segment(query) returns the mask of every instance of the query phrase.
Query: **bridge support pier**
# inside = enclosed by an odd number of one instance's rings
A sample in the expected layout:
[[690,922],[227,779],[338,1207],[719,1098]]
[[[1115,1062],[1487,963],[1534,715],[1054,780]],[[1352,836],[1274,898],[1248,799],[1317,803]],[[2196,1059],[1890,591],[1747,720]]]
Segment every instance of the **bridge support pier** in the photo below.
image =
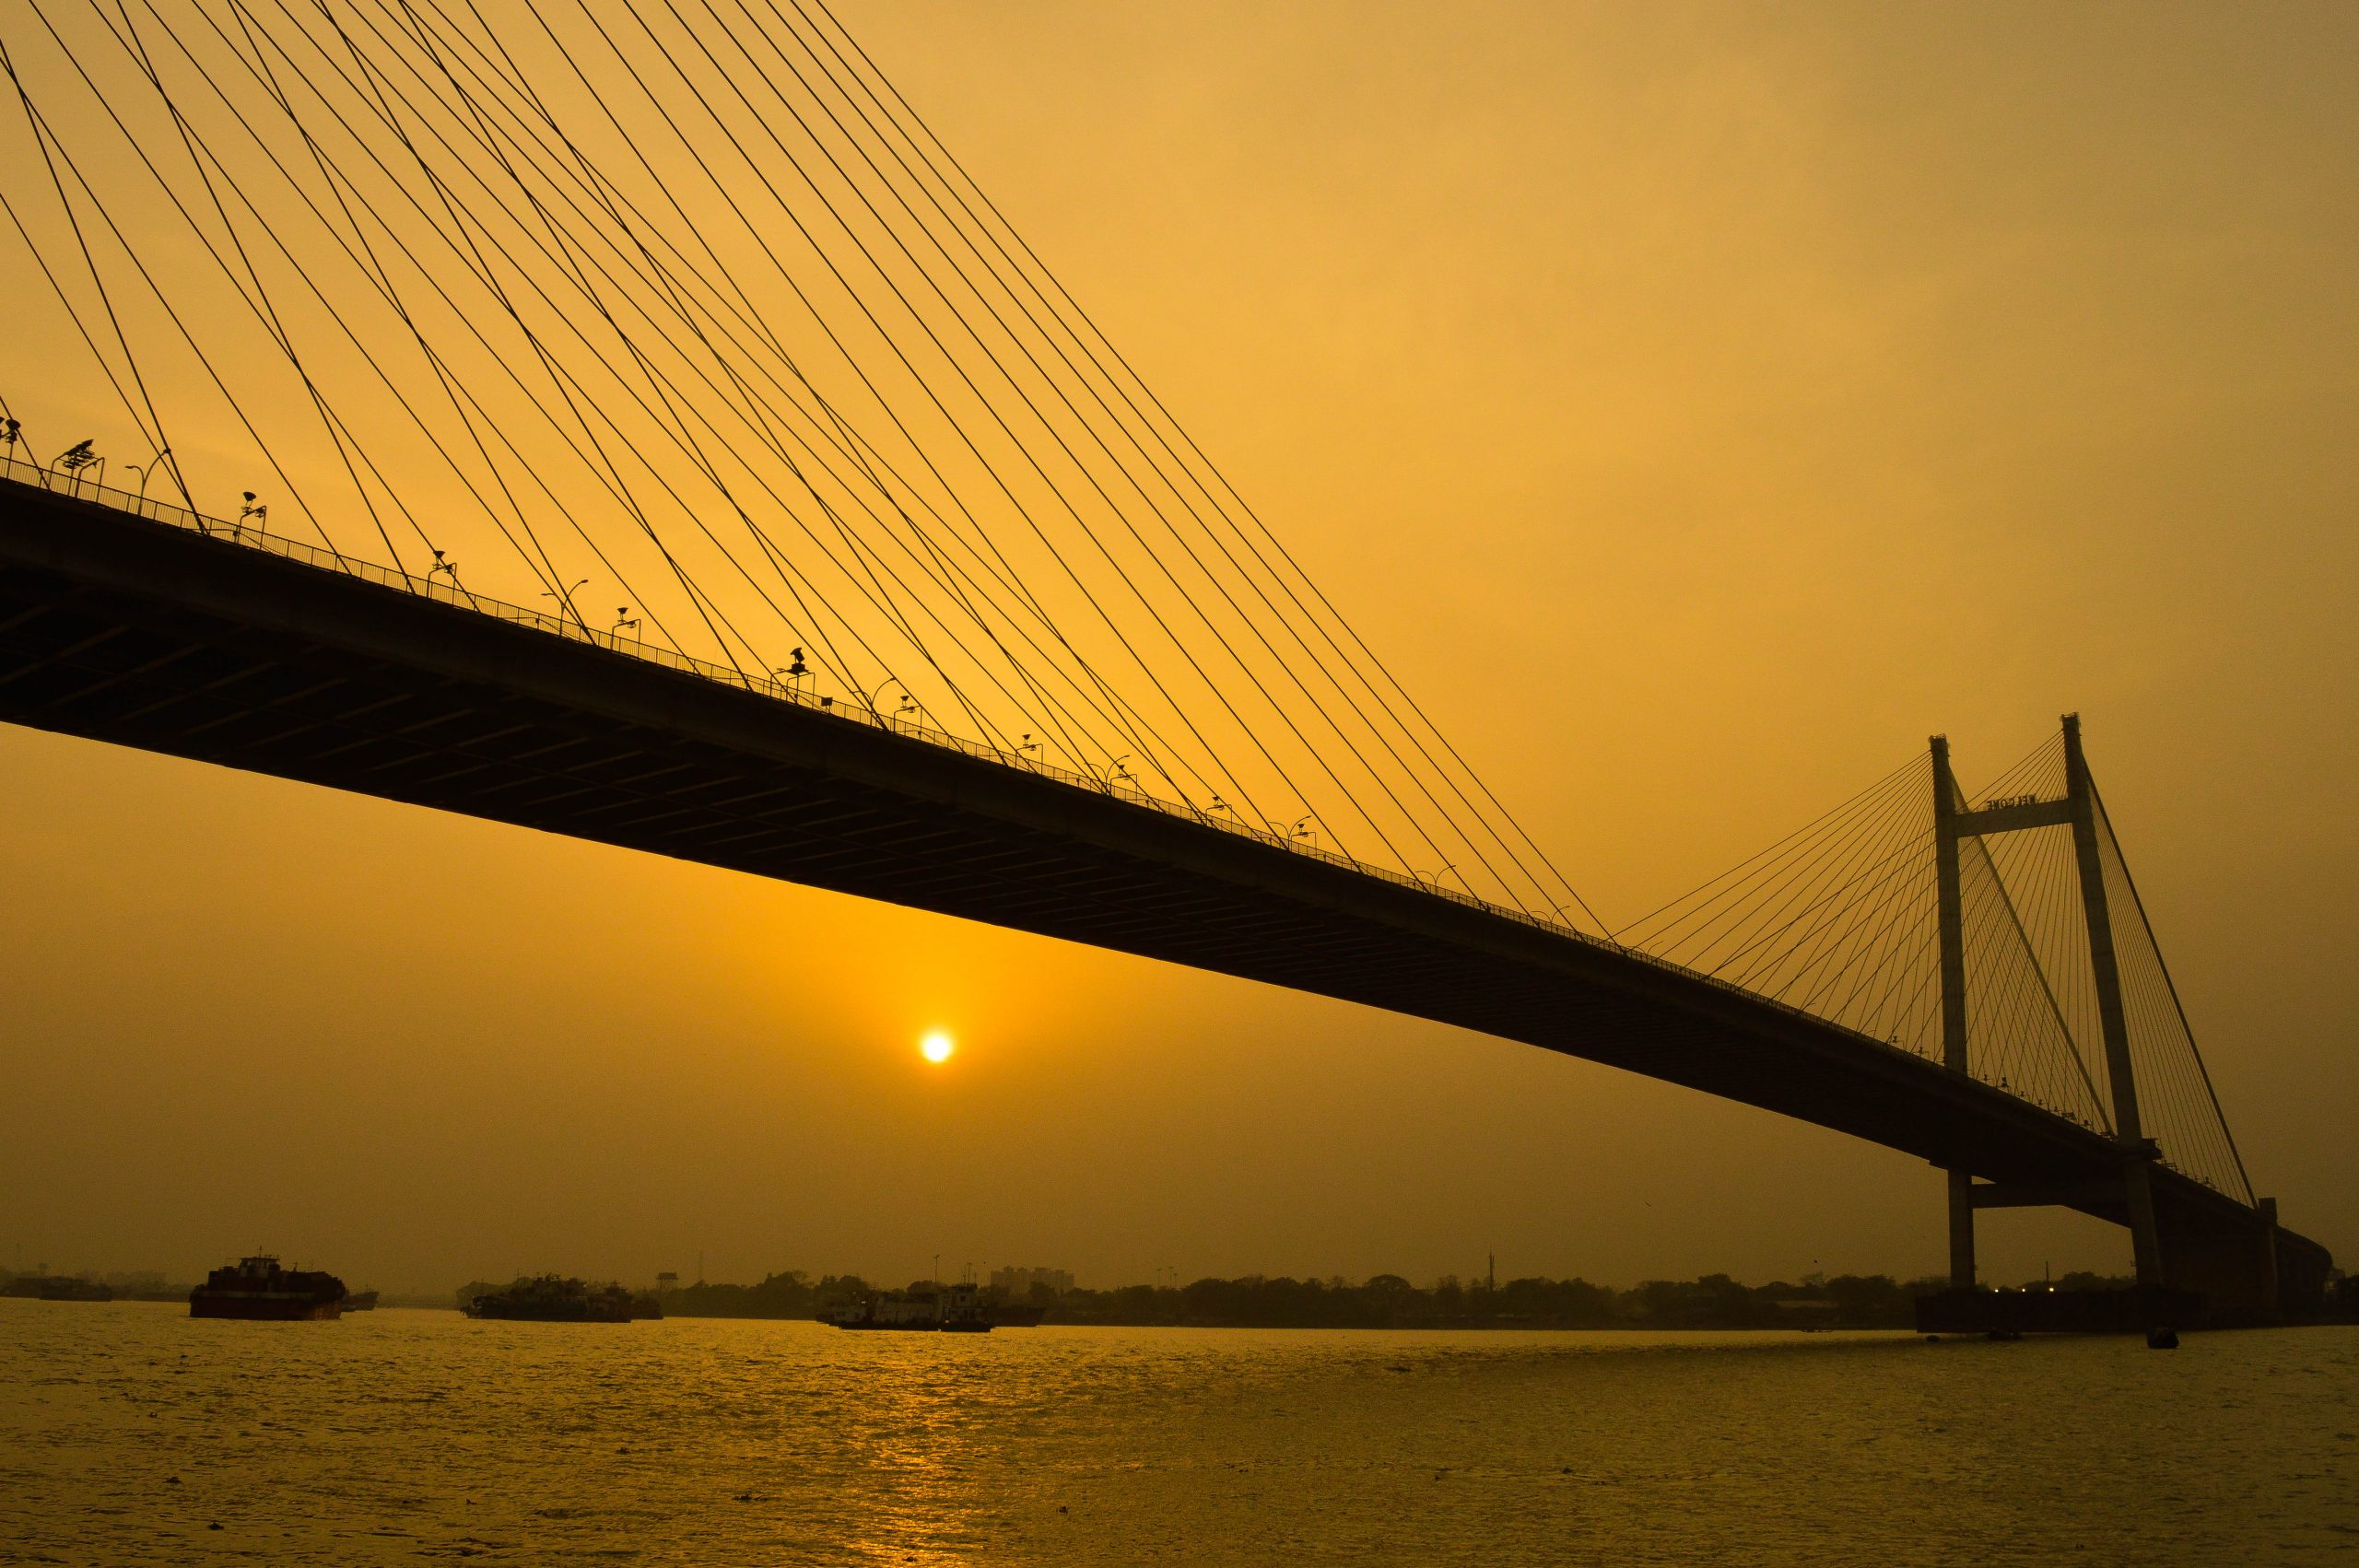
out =
[[[2168,1211],[2156,1215],[2163,1282],[2129,1292],[1978,1292],[1956,1287],[1938,1297],[1928,1297],[1919,1317],[1928,1328],[1941,1332],[2000,1329],[2109,1332],[2157,1328],[2236,1328],[2281,1322],[2323,1310],[2331,1259],[2322,1247],[2277,1225],[2275,1200],[2263,1199],[2251,1211]],[[2067,1207],[2125,1225],[2130,1221],[2125,1180],[2092,1178],[2070,1180],[2019,1180],[1970,1183],[1967,1200],[1973,1209]]]
[[1957,1290],[1975,1289],[1977,1278],[1974,1185],[1969,1172],[1954,1168],[1946,1171],[1947,1182],[1951,1288]]

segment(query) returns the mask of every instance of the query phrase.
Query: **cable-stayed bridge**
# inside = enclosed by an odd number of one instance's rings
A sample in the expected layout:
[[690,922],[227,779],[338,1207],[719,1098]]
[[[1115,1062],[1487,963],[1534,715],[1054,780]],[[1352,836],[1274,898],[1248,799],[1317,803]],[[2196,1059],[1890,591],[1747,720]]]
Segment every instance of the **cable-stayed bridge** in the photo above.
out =
[[[2128,1225],[2142,1283],[2203,1294],[2218,1320],[2262,1318],[2321,1288],[2329,1260],[2255,1199],[2095,787],[2076,726],[1970,797],[1942,745],[1713,883],[1610,930],[833,17],[804,0],[526,6],[499,22],[440,1],[0,0],[0,45],[21,121],[0,149],[31,376],[12,371],[0,500],[0,719],[1004,924],[1441,1020],[1687,1084],[1913,1153],[1948,1172],[1954,1277],[1971,1283],[1978,1209],[2057,1203]],[[113,435],[47,440],[70,417]]]

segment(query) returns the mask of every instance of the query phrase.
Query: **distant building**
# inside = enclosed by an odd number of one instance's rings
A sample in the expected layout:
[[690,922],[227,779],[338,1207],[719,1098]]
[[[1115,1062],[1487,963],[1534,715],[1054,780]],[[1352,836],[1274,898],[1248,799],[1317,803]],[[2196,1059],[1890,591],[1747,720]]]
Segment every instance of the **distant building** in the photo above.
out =
[[1035,1267],[1003,1267],[993,1270],[989,1278],[992,1287],[1011,1296],[1025,1296],[1038,1284],[1056,1293],[1069,1293],[1075,1288],[1074,1277],[1070,1270]]

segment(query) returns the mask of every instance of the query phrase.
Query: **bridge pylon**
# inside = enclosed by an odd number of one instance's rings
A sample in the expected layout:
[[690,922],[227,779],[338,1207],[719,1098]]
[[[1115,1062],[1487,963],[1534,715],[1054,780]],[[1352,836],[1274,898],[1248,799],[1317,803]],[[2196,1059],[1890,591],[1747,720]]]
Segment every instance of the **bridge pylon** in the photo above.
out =
[[2065,802],[2070,817],[2114,1113],[2117,1141],[2122,1150],[2124,1197],[2132,1237],[2137,1280],[2142,1289],[2159,1289],[2166,1282],[2152,1192],[2151,1164],[2159,1151],[2142,1131],[2130,1045],[2127,1017],[2100,856],[2095,794],[2084,755],[2077,714],[2062,716],[2067,791]]
[[[1931,737],[1935,839],[1942,1063],[1946,1070],[1963,1075],[1968,1072],[1967,1001],[1959,845],[1963,837],[1956,825],[1964,802],[1954,778],[1946,736]],[[1971,1169],[1953,1164],[1947,1171],[1951,1287],[1956,1290],[1973,1290],[1977,1281]]]
[[[1966,839],[2056,825],[2070,826],[2111,1096],[2116,1143],[2120,1152],[2120,1205],[2132,1237],[2137,1281],[2142,1290],[2160,1292],[2167,1283],[2152,1188],[2152,1166],[2159,1150],[2142,1131],[2121,979],[2103,872],[2095,793],[2084,755],[2077,714],[2061,717],[2066,790],[2059,800],[2025,799],[1970,808],[1955,784],[1945,737],[1931,738],[1943,1066],[1961,1074],[1968,1071],[1966,977],[1960,866],[1960,847]],[[1974,1214],[1977,1208],[2025,1202],[2029,1196],[1974,1184],[1969,1170],[1954,1164],[1947,1169],[1952,1289],[1972,1290],[1976,1283]]]

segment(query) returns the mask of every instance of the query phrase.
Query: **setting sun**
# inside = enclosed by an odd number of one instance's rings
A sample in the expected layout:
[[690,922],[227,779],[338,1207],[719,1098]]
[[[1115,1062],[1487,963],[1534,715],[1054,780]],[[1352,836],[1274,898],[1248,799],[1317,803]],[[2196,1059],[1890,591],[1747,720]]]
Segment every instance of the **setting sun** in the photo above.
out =
[[921,1053],[928,1062],[939,1064],[946,1061],[954,1053],[956,1042],[945,1033],[937,1031],[925,1036],[920,1045]]

